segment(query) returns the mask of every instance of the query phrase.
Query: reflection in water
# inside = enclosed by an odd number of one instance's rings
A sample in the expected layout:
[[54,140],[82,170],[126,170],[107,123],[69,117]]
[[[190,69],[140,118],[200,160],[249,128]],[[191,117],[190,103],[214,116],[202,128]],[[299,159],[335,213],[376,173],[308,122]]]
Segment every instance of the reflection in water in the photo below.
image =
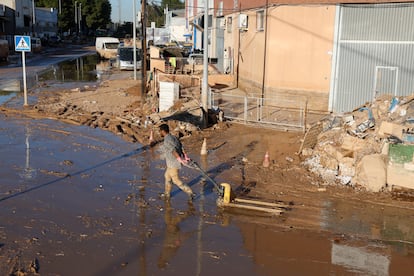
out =
[[109,60],[100,60],[96,65],[96,73],[97,79],[102,79],[102,78],[105,74],[109,74],[112,67],[111,61]]
[[[199,217],[197,236],[197,270],[196,276],[201,275],[202,269],[202,253],[203,249],[202,238],[202,232],[204,221],[203,216],[201,215]],[[200,191],[199,210],[202,215],[203,214],[205,210],[204,211],[205,196],[204,192],[205,186],[206,181],[205,183],[204,175],[202,181],[203,185],[201,185]],[[200,160],[201,164],[201,168],[206,172],[208,168],[208,164],[207,155],[202,155]]]
[[30,128],[26,125],[26,133],[25,131],[26,137],[25,141],[26,149],[26,154],[25,167],[23,172],[21,174],[20,172],[20,177],[25,179],[28,180],[32,179],[36,177],[36,171],[35,169],[30,167],[30,145],[29,140],[31,133],[31,132]]
[[179,224],[192,215],[196,212],[192,203],[188,203],[188,207],[187,211],[178,214],[173,217],[173,210],[169,201],[165,201],[165,213],[164,217],[166,226],[165,230],[165,234],[161,253],[158,259],[158,268],[166,268],[169,263],[185,240],[191,236],[193,232],[182,233],[180,229]]
[[359,204],[352,202],[348,202],[340,200],[331,200],[324,203],[324,207],[321,211],[321,218],[324,222],[321,224],[323,229],[336,232],[356,234],[361,236],[365,236],[371,239],[387,241],[398,241],[404,244],[414,244],[414,220],[410,219],[413,215],[411,210],[396,208],[380,208],[374,205],[368,205],[363,203]]
[[390,261],[387,257],[377,253],[371,252],[364,248],[359,248],[340,244],[332,243],[331,260],[332,264],[339,265],[358,272],[362,272],[366,275],[385,275],[383,276],[389,275],[389,271]]
[[38,79],[40,81],[50,81],[50,80],[66,82],[75,81],[95,81],[101,78],[103,74],[108,71],[112,67],[110,61],[100,61],[96,55],[86,55],[88,56],[83,56],[76,59],[64,61],[53,66],[39,74]]

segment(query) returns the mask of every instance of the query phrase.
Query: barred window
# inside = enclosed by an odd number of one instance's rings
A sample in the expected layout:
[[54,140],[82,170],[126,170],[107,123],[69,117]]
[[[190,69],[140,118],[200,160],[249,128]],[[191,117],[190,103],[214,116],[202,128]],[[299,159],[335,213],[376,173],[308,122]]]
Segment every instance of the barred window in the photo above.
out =
[[232,17],[230,16],[228,17],[227,18],[226,26],[227,28],[227,32],[230,33],[232,32]]
[[264,10],[261,10],[256,12],[256,30],[259,31],[263,31],[264,29]]

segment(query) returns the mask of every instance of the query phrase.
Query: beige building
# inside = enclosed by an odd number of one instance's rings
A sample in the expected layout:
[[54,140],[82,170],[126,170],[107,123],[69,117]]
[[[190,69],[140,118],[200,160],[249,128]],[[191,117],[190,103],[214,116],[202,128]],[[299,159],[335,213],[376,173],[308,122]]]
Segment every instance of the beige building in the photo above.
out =
[[[335,6],[279,6],[266,9],[255,9],[227,16],[226,21],[232,20],[231,27],[229,26],[225,35],[225,48],[234,49],[235,55],[234,66],[235,72],[238,76],[238,87],[256,96],[273,97],[282,94],[286,97],[286,93],[305,96],[309,103],[309,108],[324,111],[328,110],[328,100],[330,84],[332,51],[333,46]],[[322,24],[326,28],[319,28]]]
[[224,29],[224,43],[215,48],[225,51],[224,56],[231,59],[232,68],[229,72],[235,75],[236,85],[250,95],[265,98],[273,98],[284,97],[306,103],[308,110],[327,112],[346,112],[373,100],[381,94],[408,95],[414,91],[414,84],[411,80],[410,73],[414,68],[414,34],[408,27],[414,23],[414,2],[394,3],[387,1],[377,1],[373,3],[361,2],[361,4],[330,1],[319,2],[315,1],[288,1],[258,0],[252,1],[240,0],[238,1],[215,1],[215,14],[219,14],[220,24],[216,24],[216,29]]

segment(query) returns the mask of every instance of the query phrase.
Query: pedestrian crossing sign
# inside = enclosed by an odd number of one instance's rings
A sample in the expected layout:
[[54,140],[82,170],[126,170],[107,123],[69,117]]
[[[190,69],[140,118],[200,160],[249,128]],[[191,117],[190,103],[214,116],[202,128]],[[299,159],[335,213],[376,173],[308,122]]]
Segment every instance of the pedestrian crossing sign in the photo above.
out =
[[31,41],[30,36],[15,36],[15,51],[26,51],[30,52],[31,50]]

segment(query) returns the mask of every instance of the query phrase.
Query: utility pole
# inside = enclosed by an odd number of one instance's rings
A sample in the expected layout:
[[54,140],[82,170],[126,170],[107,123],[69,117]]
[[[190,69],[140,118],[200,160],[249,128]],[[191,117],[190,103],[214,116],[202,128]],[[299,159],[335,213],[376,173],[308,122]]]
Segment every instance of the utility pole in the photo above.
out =
[[208,17],[209,19],[208,10],[208,4],[209,0],[205,0],[204,13],[204,18],[203,41],[203,70],[202,89],[202,93],[201,98],[202,102],[203,116],[202,120],[203,128],[207,128],[208,118]]
[[142,35],[142,70],[141,68],[142,74],[142,91],[143,95],[146,95],[147,91],[146,91],[147,71],[147,45],[146,41],[147,41],[146,33],[147,19],[146,4],[146,0],[141,0],[142,5],[141,10],[141,15]]
[[35,13],[35,0],[32,0],[32,32],[34,37],[35,29],[36,20]]
[[137,73],[136,75],[137,68],[136,64],[137,60],[136,53],[136,23],[137,19],[136,4],[136,0],[133,0],[133,57],[134,67],[134,71],[133,76],[134,74],[134,80],[137,80]]
[[79,33],[81,36],[81,28],[82,14],[82,3],[80,3],[79,6]]
[[77,31],[77,27],[78,17],[77,5],[78,1],[75,1],[75,8],[74,10],[75,14],[74,12],[75,18],[75,32]]

